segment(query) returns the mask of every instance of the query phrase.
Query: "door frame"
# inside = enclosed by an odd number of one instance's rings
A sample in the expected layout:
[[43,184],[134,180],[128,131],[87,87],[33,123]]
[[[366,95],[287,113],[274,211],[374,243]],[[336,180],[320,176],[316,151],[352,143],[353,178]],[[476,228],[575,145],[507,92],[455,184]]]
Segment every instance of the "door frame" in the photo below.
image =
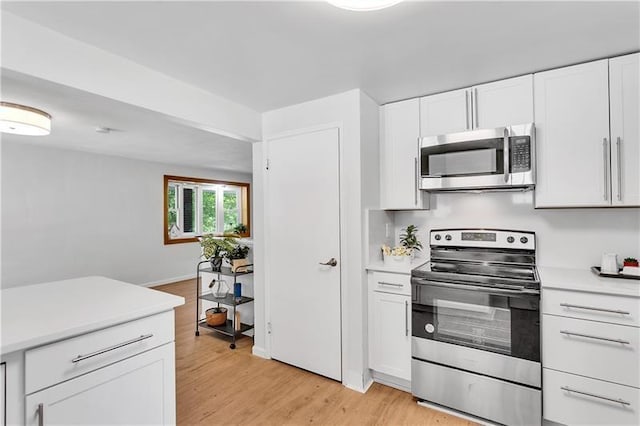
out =
[[[346,269],[343,264],[343,255],[347,250],[344,236],[346,231],[344,212],[343,206],[346,205],[345,192],[342,178],[345,174],[343,168],[344,163],[343,128],[343,122],[331,122],[318,125],[279,132],[264,139],[263,165],[266,169],[270,143],[284,138],[334,129],[338,129],[338,174],[339,200],[339,251],[337,258],[340,268],[340,307],[341,383],[346,376],[345,365],[347,346],[346,341],[347,335],[345,315],[347,298],[344,283],[347,277]],[[271,359],[271,334],[269,330],[269,324],[271,320],[271,285],[269,271],[269,265],[265,256],[264,261],[264,314],[265,356]],[[266,214],[270,209],[270,189],[269,174],[267,170],[263,169],[264,183],[264,205],[263,210]],[[264,252],[268,251],[270,236],[269,227],[264,225]]]

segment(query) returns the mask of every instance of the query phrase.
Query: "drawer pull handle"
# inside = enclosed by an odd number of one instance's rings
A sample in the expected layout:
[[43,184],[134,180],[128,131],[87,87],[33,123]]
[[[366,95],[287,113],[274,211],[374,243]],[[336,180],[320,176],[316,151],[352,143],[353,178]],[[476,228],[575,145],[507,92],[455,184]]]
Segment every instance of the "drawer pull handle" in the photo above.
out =
[[45,404],[42,403],[38,404],[37,415],[38,413],[38,426],[44,426],[44,405]]
[[105,348],[89,354],[84,355],[80,355],[70,361],[75,363],[109,352],[119,348],[133,344],[153,337],[153,334],[146,334],[130,340]]
[[587,338],[605,341],[618,343],[627,345],[631,343],[630,342],[625,340],[612,338],[595,336],[586,334],[571,332],[563,330],[559,332],[568,336],[574,336]]
[[384,286],[390,286],[397,287],[399,288],[404,286],[401,284],[385,282],[379,281],[378,284]]
[[624,315],[630,315],[630,312],[625,311],[621,310],[609,309],[593,307],[587,306],[570,304],[566,303],[560,303],[560,306],[567,308],[571,308],[596,311],[600,312],[604,312],[613,313]]
[[618,398],[618,399],[599,395],[588,392],[576,390],[571,388],[567,386],[562,386],[559,388],[565,391],[584,395],[604,400],[629,406],[631,405],[631,403],[622,399]]

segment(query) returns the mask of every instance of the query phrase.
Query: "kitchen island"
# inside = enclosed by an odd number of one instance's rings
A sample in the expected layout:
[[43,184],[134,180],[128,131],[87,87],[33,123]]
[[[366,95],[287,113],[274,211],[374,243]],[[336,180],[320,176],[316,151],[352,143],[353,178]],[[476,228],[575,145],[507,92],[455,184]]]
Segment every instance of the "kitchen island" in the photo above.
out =
[[2,310],[0,352],[6,383],[6,424],[138,424],[142,423],[175,424],[175,393],[174,308],[185,303],[183,298],[111,279],[95,276],[7,289],[0,292]]

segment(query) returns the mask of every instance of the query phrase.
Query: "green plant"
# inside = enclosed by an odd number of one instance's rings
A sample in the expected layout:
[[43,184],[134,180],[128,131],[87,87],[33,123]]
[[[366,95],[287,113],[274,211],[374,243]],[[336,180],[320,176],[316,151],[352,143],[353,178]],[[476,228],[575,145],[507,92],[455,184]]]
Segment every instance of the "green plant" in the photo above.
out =
[[227,236],[222,238],[211,235],[205,235],[200,238],[200,242],[203,252],[203,256],[207,259],[224,257],[226,253],[233,251],[237,244],[236,238]]
[[635,258],[631,257],[628,257],[624,259],[624,262],[636,263],[639,261]]
[[245,224],[240,223],[233,228],[234,233],[241,235],[246,233],[248,229],[247,228]]
[[423,247],[421,242],[417,237],[418,228],[414,225],[410,225],[405,228],[400,236],[400,245],[408,249],[419,251],[421,251],[422,247]]
[[240,259],[245,259],[247,256],[249,252],[250,248],[247,246],[242,245],[238,244],[232,250],[225,252],[224,257],[229,260]]

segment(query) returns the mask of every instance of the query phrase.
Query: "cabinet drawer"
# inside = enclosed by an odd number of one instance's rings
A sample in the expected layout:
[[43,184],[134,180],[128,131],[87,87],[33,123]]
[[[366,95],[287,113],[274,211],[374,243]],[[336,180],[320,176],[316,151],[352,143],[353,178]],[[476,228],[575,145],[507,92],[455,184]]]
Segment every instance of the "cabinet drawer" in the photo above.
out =
[[543,367],[636,387],[640,387],[640,371],[638,360],[640,356],[639,346],[640,338],[640,329],[638,328],[547,315],[543,315]]
[[371,286],[372,284],[372,290],[407,295],[411,295],[411,290],[410,275],[381,272],[373,272]]
[[174,314],[172,310],[162,313],[83,335],[26,351],[25,356],[25,393],[29,394],[41,389],[89,372],[169,342],[174,341]]
[[598,424],[603,425],[640,425],[639,405],[640,401],[640,390],[633,388],[546,369],[543,369],[543,416],[547,420],[568,425]]
[[546,314],[560,315],[569,317],[614,323],[619,324],[640,327],[640,298],[635,298],[557,290],[550,289],[544,289],[542,295],[542,312]]

